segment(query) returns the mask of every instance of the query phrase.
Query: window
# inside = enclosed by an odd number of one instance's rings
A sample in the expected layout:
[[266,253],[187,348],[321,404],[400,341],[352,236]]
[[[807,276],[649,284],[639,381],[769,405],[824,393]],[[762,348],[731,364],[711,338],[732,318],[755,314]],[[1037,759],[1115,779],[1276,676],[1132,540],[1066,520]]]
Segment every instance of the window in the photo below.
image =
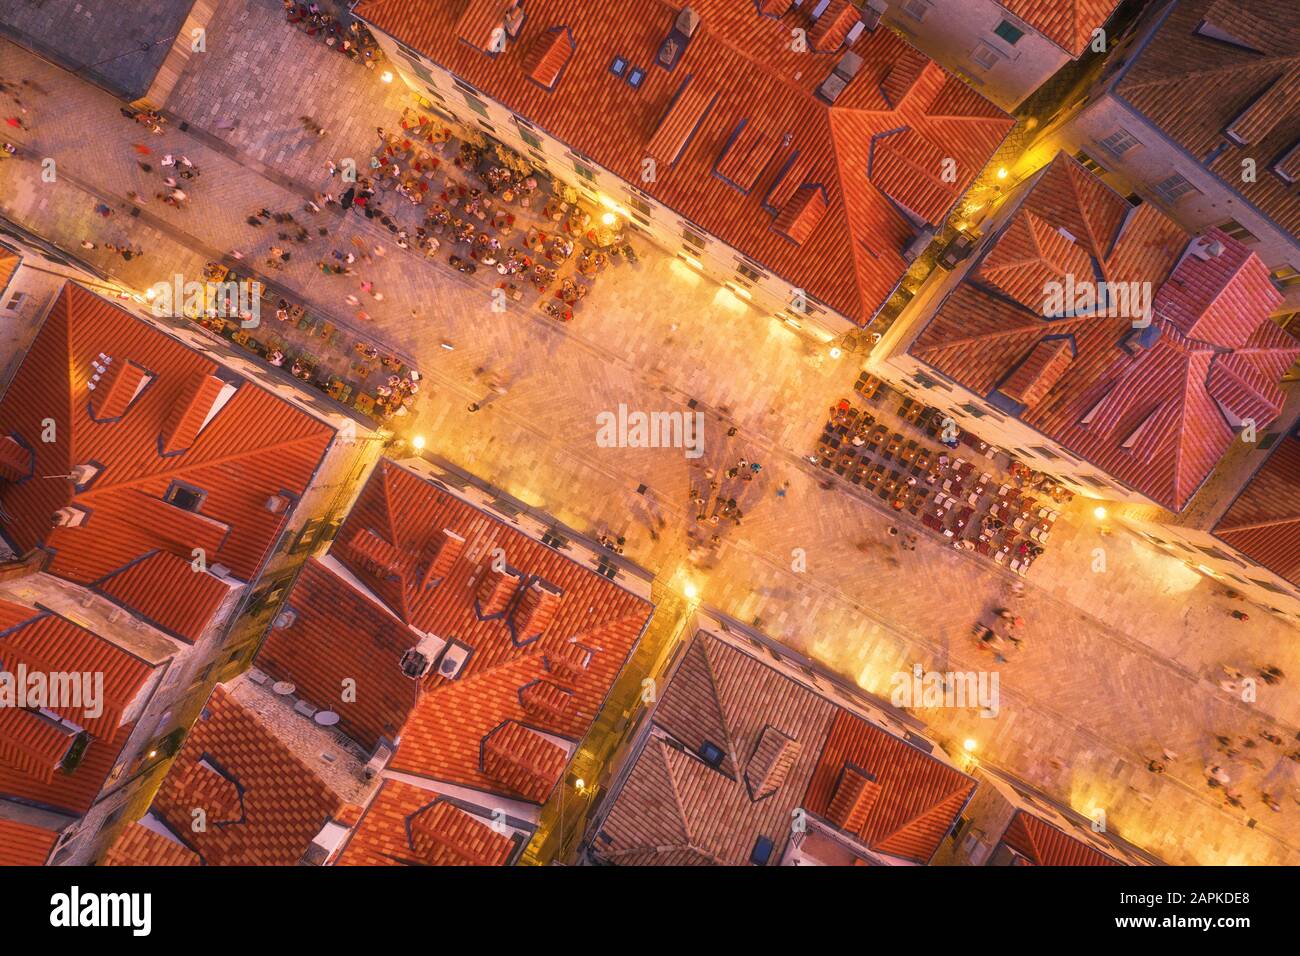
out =
[[645,74],[641,68],[632,67],[626,74],[626,80],[631,87],[635,88],[639,88],[644,79]]
[[163,500],[187,511],[198,512],[207,494],[201,490],[177,481],[173,481],[164,496]]
[[530,147],[536,150],[542,149],[542,143],[538,137],[520,124],[518,130],[521,139]]
[[971,403],[965,403],[959,406],[959,407],[967,412],[971,415],[977,418],[985,417],[986,414],[984,410]]
[[480,126],[490,133],[496,134],[495,127],[481,119],[477,121]]
[[707,245],[707,239],[687,228],[683,228],[682,233],[685,240],[699,250],[703,250]]
[[1074,154],[1074,158],[1083,166],[1096,175],[1101,176],[1105,174],[1106,170],[1090,156],[1085,152],[1081,150]]
[[1288,266],[1283,266],[1273,271],[1272,276],[1274,283],[1280,288],[1288,288],[1300,284],[1300,271]]
[[1135,147],[1141,145],[1140,141],[1125,129],[1121,128],[1097,142],[1112,155],[1120,156]]
[[1246,567],[1246,564],[1221,549],[1213,547],[1204,547],[1197,545],[1196,549],[1206,556],[1219,560],[1229,562],[1239,567]]
[[1058,461],[1062,458],[1052,450],[1044,446],[1031,446],[1030,450],[1037,453],[1041,456],[1054,461]]
[[1251,578],[1250,582],[1271,592],[1282,594],[1290,593],[1285,589],[1280,587],[1273,583]]
[[745,263],[739,263],[737,267],[738,274],[752,282],[759,282],[766,277],[763,273]]
[[970,55],[972,60],[978,65],[987,71],[997,65],[1002,56],[995,48],[981,40]]
[[646,202],[634,196],[629,196],[628,202],[629,206],[644,216],[648,216],[652,215],[652,207]]
[[323,519],[313,518],[304,525],[290,550],[290,554],[297,554],[310,549],[315,545],[320,528],[324,523]]
[[699,753],[702,759],[711,766],[716,768],[720,766],[724,755],[723,751],[719,747],[708,740],[704,740],[700,747]]
[[596,178],[596,172],[575,158],[573,161],[575,171],[582,177],[593,182]]
[[485,118],[489,116],[488,106],[476,96],[462,90],[462,95],[469,107],[481,116]]
[[1007,20],[1002,20],[993,31],[996,35],[1010,45],[1015,45],[1025,33]]
[[1221,231],[1232,238],[1244,243],[1254,242],[1259,240],[1252,233],[1239,223],[1234,220],[1230,219],[1216,227]]
[[1186,178],[1179,174],[1174,174],[1154,186],[1156,190],[1167,203],[1175,203],[1185,196],[1199,192]]
[[10,311],[18,309],[26,298],[26,293],[16,291],[11,296],[6,307]]
[[929,9],[929,5],[923,0],[906,0],[903,4],[903,10],[906,15],[917,22],[922,22]]
[[615,56],[610,66],[610,72],[617,76],[623,77],[628,67],[626,59],[620,56]]

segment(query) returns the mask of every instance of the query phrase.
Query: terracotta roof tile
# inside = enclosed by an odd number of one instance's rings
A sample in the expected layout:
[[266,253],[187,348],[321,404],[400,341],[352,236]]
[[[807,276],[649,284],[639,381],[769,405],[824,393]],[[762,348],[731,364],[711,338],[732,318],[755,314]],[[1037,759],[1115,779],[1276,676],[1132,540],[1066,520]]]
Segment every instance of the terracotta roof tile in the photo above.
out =
[[826,8],[815,22],[808,36],[812,49],[820,53],[829,53],[838,50],[844,43],[850,31],[860,20],[859,11],[846,0],[832,0],[831,4]]
[[0,819],[0,867],[29,866],[41,866],[45,864],[59,838],[59,834],[40,827],[15,821]]
[[71,729],[32,710],[4,707],[0,711],[0,762],[45,784],[50,783],[63,760],[69,753],[78,735]]
[[[344,801],[260,720],[218,684],[199,720],[195,723],[156,796],[151,811],[164,820],[172,831],[186,834],[186,840],[208,865],[296,865],[324,826],[344,810]],[[192,828],[193,812],[198,807],[207,811],[207,827],[198,833]]]
[[[368,747],[382,737],[401,740],[389,765],[391,770],[514,798],[542,802],[567,762],[566,750],[552,740],[577,741],[584,736],[651,614],[652,606],[636,595],[392,461],[383,460],[365,486],[336,540],[349,542],[359,529],[371,530],[396,550],[395,564],[381,575],[350,548],[336,546],[326,562],[311,560],[288,599],[296,617],[288,626],[272,630],[256,663],[273,676],[294,681],[304,699],[339,712],[344,731]],[[403,653],[419,643],[421,633],[454,641],[421,680],[410,679],[399,669]],[[339,702],[340,682],[350,676],[358,682],[355,703]],[[444,670],[453,652],[464,657],[459,669]],[[524,756],[501,741],[528,745]]]
[[[1158,127],[1198,163],[1203,163],[1231,190],[1235,191],[1287,234],[1300,234],[1300,194],[1272,168],[1300,139],[1300,111],[1295,108],[1296,71],[1300,61],[1300,11],[1291,0],[1180,0],[1140,50],[1115,87],[1115,94]],[[1258,170],[1253,182],[1242,180],[1243,160],[1254,160]],[[1224,131],[1235,129],[1244,144],[1235,143]],[[1186,95],[1191,83],[1198,95]]]
[[110,866],[199,866],[202,862],[196,853],[173,836],[166,835],[135,820],[127,826],[106,854],[101,865]]
[[134,728],[134,724],[125,724],[111,737],[90,739],[81,760],[70,773],[63,770],[56,771],[49,780],[44,780],[11,765],[0,757],[0,796],[16,798],[77,816],[83,816],[95,802]]
[[772,228],[797,244],[801,245],[806,242],[823,218],[828,207],[824,188],[818,184],[809,184],[799,187],[782,208]]
[[1213,534],[1243,554],[1300,588],[1300,495],[1300,433],[1293,432],[1281,441],[1215,525]]
[[117,603],[129,609],[161,630],[191,644],[202,637],[231,591],[231,585],[208,572],[197,572],[191,562],[165,551],[155,551],[130,564],[97,583],[95,589]]
[[[864,62],[832,105],[815,95],[836,64],[834,56],[795,51],[789,41],[792,29],[805,29],[824,47],[841,42],[856,12],[851,4],[838,0],[814,24],[807,4],[767,7],[765,17],[751,0],[696,0],[690,5],[701,21],[671,71],[657,65],[656,56],[682,8],[666,0],[631,0],[613,7],[580,0],[530,0],[519,36],[492,58],[456,38],[466,7],[452,0],[367,0],[356,7],[359,15],[653,198],[839,313],[863,324],[885,303],[908,267],[903,255],[919,229],[898,205],[939,219],[989,159],[1011,127],[1011,118],[919,54],[891,30],[865,31],[848,48]],[[871,137],[903,127],[956,162],[957,181],[937,190],[929,180],[897,175],[883,188],[866,176]],[[524,66],[538,35],[557,24],[567,24],[576,44],[560,82],[548,90],[532,80]],[[801,243],[792,243],[771,225],[791,194],[808,182],[824,186],[824,223]],[[724,160],[740,179],[713,173],[741,122],[749,149]],[[609,68],[616,56],[644,71],[644,79],[636,89]],[[656,180],[646,184],[641,177],[646,156],[657,159]],[[901,98],[892,105],[880,90],[889,73],[888,89]],[[768,147],[775,151],[771,162],[762,161]],[[798,157],[799,168],[786,168],[791,157]],[[889,74],[899,60],[905,68]]]
[[517,845],[511,837],[494,829],[487,821],[434,792],[424,790],[403,782],[390,779],[384,782],[342,851],[338,865],[423,865],[427,866],[468,865],[486,866],[507,864]]
[[1093,30],[1103,25],[1119,4],[1119,0],[997,0],[1000,4],[1054,43],[1076,58],[1085,50],[1092,39]]
[[30,449],[9,434],[0,438],[0,477],[10,481],[15,481],[30,476],[33,472],[34,456]]
[[[1257,416],[1256,427],[1275,418],[1280,408],[1277,379],[1300,355],[1300,345],[1266,318],[1280,299],[1259,259],[1234,240],[1216,231],[1195,242],[1151,206],[1132,211],[1126,201],[1062,152],[1013,196],[1006,227],[986,238],[966,278],[945,299],[910,348],[911,353],[984,397],[998,390],[1026,404],[1021,420],[1167,508],[1181,510],[1235,437],[1219,405]],[[1154,289],[1151,326],[1144,331],[1134,327],[1135,318],[1112,308],[1048,319],[1032,291],[1038,281],[1061,281],[1061,275],[1082,282],[1143,283]],[[1043,256],[1052,234],[1044,225],[1068,231],[1076,241]]]
[[537,35],[522,66],[531,80],[546,89],[553,89],[572,55],[575,47],[571,31],[565,26],[556,26]]
[[[779,865],[790,840],[790,817],[798,807],[825,819],[846,821],[869,848],[925,863],[957,817],[975,782],[941,761],[840,709],[836,704],[752,656],[702,631],[693,636],[652,713],[652,725],[624,783],[605,799],[609,808],[590,847],[604,861],[627,865],[742,865],[760,860],[767,865]],[[830,809],[844,768],[862,778],[844,790],[839,811]]]
[[1040,866],[1119,866],[1124,864],[1111,858],[1087,842],[1062,830],[1025,810],[1017,810],[1000,841],[1013,849],[1029,864]]
[[152,377],[148,371],[129,359],[110,362],[106,371],[95,385],[91,398],[92,414],[97,421],[106,421],[120,418],[127,410],[132,402],[148,384]]
[[[75,465],[93,461],[103,466],[91,485],[80,492],[64,481],[25,482],[4,488],[4,531],[20,553],[42,544],[54,551],[50,571],[83,584],[92,583],[161,548],[188,561],[195,546],[209,547],[207,563],[221,563],[242,581],[253,577],[277,541],[287,516],[265,509],[268,496],[284,491],[299,495],[306,489],[332,437],[332,429],[251,382],[243,382],[185,452],[167,457],[160,453],[159,439],[169,419],[198,382],[207,382],[217,368],[209,359],[108,301],[70,282],[63,288],[0,402],[0,434],[16,434],[35,451],[36,469],[46,475],[69,474]],[[90,381],[102,356],[117,362],[134,362],[156,375],[121,420],[97,423],[91,413]],[[162,500],[174,479],[205,493],[197,515]],[[50,514],[73,502],[90,513],[81,526],[51,528]],[[60,441],[40,442],[44,419],[53,418]],[[194,415],[185,418],[186,432],[192,429]]]

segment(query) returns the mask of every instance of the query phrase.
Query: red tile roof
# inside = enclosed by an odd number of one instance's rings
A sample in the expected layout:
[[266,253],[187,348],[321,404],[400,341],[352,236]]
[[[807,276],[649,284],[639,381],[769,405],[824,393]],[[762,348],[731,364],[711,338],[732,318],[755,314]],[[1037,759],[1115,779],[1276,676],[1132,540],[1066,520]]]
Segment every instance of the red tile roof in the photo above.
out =
[[1055,44],[1077,58],[1091,43],[1094,30],[1103,25],[1118,5],[1120,0],[997,0],[1001,5]]
[[[1118,95],[1278,226],[1292,237],[1300,232],[1300,193],[1274,169],[1300,141],[1300,115],[1295,94],[1300,57],[1300,15],[1293,0],[1180,0],[1127,68],[1114,90]],[[1254,182],[1244,181],[1242,171],[1246,158],[1257,164]],[[1188,95],[1189,76],[1194,78],[1196,95]]]
[[[851,809],[844,822],[837,825],[880,853],[922,863],[928,862],[975,789],[975,782],[949,765],[843,710],[837,715],[808,788],[804,806],[811,812],[828,817],[839,799],[845,775],[850,775],[849,794],[852,798]],[[852,775],[863,777],[863,786],[852,780]]]
[[[419,640],[398,618],[313,558],[308,561],[287,601],[295,616],[291,625],[272,628],[256,659],[256,666],[277,679],[295,683],[299,696],[340,715],[340,730],[370,750],[383,738],[394,742],[418,699],[420,684],[399,669],[403,654]],[[344,696],[345,681],[355,681],[355,695]]]
[[113,736],[122,722],[125,711],[134,702],[152,673],[153,667],[120,647],[54,613],[0,600],[4,627],[0,632],[0,664],[12,674],[21,664],[29,672],[103,675],[102,699],[98,702],[102,712],[92,718],[83,706],[50,706],[50,710],[78,724],[95,737],[108,738]]
[[1004,833],[1001,841],[1020,855],[1023,863],[1040,866],[1120,866],[1124,865],[1083,840],[1022,809],[1016,812]]
[[[253,712],[218,685],[191,731],[150,808],[209,865],[296,865],[327,822],[339,819],[347,807],[342,799]],[[206,830],[196,833],[191,826],[196,807],[206,811]]]
[[0,819],[0,867],[21,866],[41,866],[45,864],[59,838],[59,834],[34,825]]
[[571,32],[565,26],[556,26],[537,35],[523,65],[530,79],[546,89],[552,89],[558,81],[574,50],[574,44]]
[[9,282],[21,263],[21,259],[18,254],[0,243],[0,293],[4,292]]
[[626,865],[745,865],[765,837],[772,845],[766,865],[779,865],[790,837],[792,815],[800,807],[876,851],[922,863],[929,859],[973,792],[974,781],[935,757],[866,722],[760,660],[707,633],[699,632],[691,639],[651,716],[651,727],[625,781],[607,799],[608,810],[590,847],[604,861]]
[[198,866],[203,863],[198,855],[175,837],[168,836],[137,821],[129,824],[106,854],[100,865],[111,866]]
[[160,630],[191,643],[201,637],[229,594],[232,586],[211,574],[196,572],[190,561],[165,551],[154,551],[111,574],[94,588],[117,603],[129,608]]
[[[1237,241],[1215,231],[1195,242],[1151,205],[1134,208],[1063,152],[1011,197],[1007,224],[987,239],[965,280],[950,293],[910,348],[910,353],[982,396],[1002,395],[1003,408],[1019,408],[1019,419],[1172,511],[1182,509],[1235,438],[1227,413],[1262,428],[1279,414],[1284,396],[1276,383],[1300,354],[1300,344],[1267,318],[1281,300],[1260,260]],[[1154,289],[1151,325],[1139,343],[1133,317],[1095,312],[1050,317],[1047,283],[1093,283],[1098,276],[1111,283],[1143,282]]]
[[[5,535],[20,553],[42,544],[53,552],[51,572],[85,585],[97,581],[158,550],[191,561],[193,547],[205,547],[207,564],[221,563],[242,581],[252,579],[274,546],[287,517],[264,506],[274,493],[299,495],[306,489],[332,437],[332,429],[255,384],[226,374],[205,356],[87,290],[70,283],[62,290],[0,403],[0,434],[15,434],[34,450],[39,475],[68,475],[76,465],[94,463],[100,469],[80,492],[67,481],[45,480],[0,483]],[[99,400],[98,387],[115,364],[134,362],[153,376],[119,420],[97,422],[92,406]],[[237,390],[204,428],[192,437],[208,410],[189,397],[210,394],[216,374],[226,375]],[[162,500],[174,480],[204,492],[197,515]],[[51,514],[71,504],[89,512],[82,525],[51,528]],[[41,441],[45,419],[53,419],[58,441]],[[189,446],[179,454],[166,454],[168,434],[172,447]],[[188,602],[189,596],[174,592],[166,598]],[[110,402],[119,404],[111,379]]]
[[[275,676],[295,682],[301,697],[340,713],[342,726],[369,747],[380,737],[402,737],[389,769],[541,804],[566,764],[548,738],[577,741],[585,734],[649,618],[652,605],[618,585],[386,458],[376,469],[342,528],[330,557],[342,570],[312,561],[288,599],[297,620],[271,634],[256,664]],[[420,633],[455,642],[447,650],[466,657],[458,671],[445,652],[418,682],[401,672],[402,653],[420,643]],[[348,543],[378,538],[385,546],[382,566]],[[340,681],[349,676],[358,682],[355,704],[339,700]],[[385,609],[347,581],[348,575],[382,599]]]
[[83,756],[71,773],[57,769],[48,781],[16,767],[0,756],[0,797],[11,797],[76,816],[83,816],[95,802],[135,726],[132,722],[123,726],[110,738],[90,738]]
[[385,781],[346,844],[338,861],[339,865],[413,865],[434,866],[457,865],[495,866],[508,863],[517,843],[507,834],[498,832],[480,816],[433,792],[399,781],[389,779]]
[[[455,25],[479,6],[462,0],[365,0],[356,13],[567,144],[841,314],[863,324],[883,305],[908,267],[902,256],[919,229],[906,210],[928,223],[937,223],[989,159],[1011,126],[1011,118],[886,29],[864,32],[847,48],[864,62],[831,105],[816,94],[843,54],[793,50],[791,29],[807,29],[813,46],[828,49],[840,43],[859,14],[844,0],[836,0],[815,23],[808,4],[765,17],[751,0],[697,0],[690,5],[701,21],[670,72],[657,59],[681,6],[663,0],[631,0],[615,6],[576,0],[530,0],[520,35],[493,57],[458,39]],[[567,25],[576,44],[561,79],[549,90],[529,76],[534,42],[557,24]],[[771,226],[793,192],[804,186],[822,187],[826,209],[794,244]],[[617,56],[645,73],[637,89],[609,69]],[[728,144],[743,121],[749,152],[728,160]],[[937,162],[945,157],[955,160],[955,181],[943,182]],[[908,151],[937,161],[933,169],[906,163]],[[642,181],[643,160],[658,159],[653,183]],[[888,139],[878,165],[873,165],[872,147]],[[734,180],[720,166],[745,168]]]
[[1213,528],[1216,536],[1243,554],[1300,588],[1300,434],[1293,432],[1281,441]]

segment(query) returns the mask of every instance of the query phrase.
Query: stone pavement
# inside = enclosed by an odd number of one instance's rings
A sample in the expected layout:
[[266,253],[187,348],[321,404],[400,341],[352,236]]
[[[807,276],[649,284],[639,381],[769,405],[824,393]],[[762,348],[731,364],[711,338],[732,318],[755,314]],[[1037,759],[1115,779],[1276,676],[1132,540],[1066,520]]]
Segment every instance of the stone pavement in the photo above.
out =
[[[561,326],[534,309],[491,312],[487,283],[389,245],[367,274],[386,295],[365,330],[412,357],[426,375],[420,426],[439,453],[575,527],[625,535],[627,556],[671,579],[682,568],[699,583],[704,601],[762,628],[882,694],[891,674],[916,662],[941,670],[996,667],[968,638],[972,622],[1006,600],[1011,575],[924,533],[910,552],[884,532],[898,517],[852,488],[821,489],[824,474],[805,461],[828,405],[850,391],[858,364],[811,348],[777,322],[757,315],[674,259],[639,246],[643,263],[601,276],[575,322]],[[1120,532],[1101,539],[1085,507],[1064,514],[1015,607],[1029,622],[1026,647],[1000,668],[1003,709],[995,721],[958,711],[918,712],[944,740],[976,739],[978,756],[1019,775],[1084,812],[1104,807],[1111,827],[1172,862],[1300,862],[1300,809],[1293,800],[1292,763],[1271,753],[1262,771],[1241,763],[1230,769],[1250,809],[1230,812],[1202,780],[1210,733],[1252,735],[1267,726],[1290,740],[1300,719],[1295,693],[1263,686],[1254,706],[1230,700],[1216,687],[1215,665],[1271,663],[1300,676],[1294,631],[1265,615],[1233,629],[1216,586]],[[245,163],[237,148],[175,131],[144,141],[103,94],[0,42],[0,73],[37,78],[52,94],[36,106],[32,150],[59,158],[60,182],[43,184],[30,163],[0,163],[0,200],[6,213],[73,250],[90,228],[97,240],[126,229],[148,254],[117,272],[143,286],[225,249],[241,248],[250,261],[271,243],[242,221],[253,208],[297,209],[316,181],[295,183],[294,167],[316,168],[303,152],[268,152]],[[686,411],[692,399],[706,415],[705,459],[692,464],[679,449],[598,448],[595,415],[625,402],[631,409]],[[706,467],[728,466],[743,456],[765,467],[746,493],[744,525],[727,531],[719,552],[692,565],[690,488]],[[186,153],[203,171],[185,211],[150,203],[138,220],[122,211],[106,222],[90,215],[95,196],[117,197],[158,185],[135,166],[132,142]],[[342,302],[351,282],[321,275],[309,262],[321,254],[313,244],[275,278],[337,324],[356,323]],[[377,78],[328,50],[294,50],[326,89],[347,69],[378,91],[330,109],[353,111],[366,123],[396,120],[370,108],[390,95]],[[320,248],[344,245],[353,234],[385,239],[363,219],[326,214]],[[1165,777],[1153,777],[1144,766],[1164,746],[1180,754]],[[1256,799],[1264,779],[1286,806],[1274,815]],[[508,389],[474,414],[465,407],[491,395],[490,381]],[[1091,572],[1092,547],[1106,547],[1106,572]],[[299,129],[294,105],[277,117],[282,130]],[[277,35],[286,48],[298,44],[297,32],[280,22]],[[317,121],[339,126],[318,108]]]

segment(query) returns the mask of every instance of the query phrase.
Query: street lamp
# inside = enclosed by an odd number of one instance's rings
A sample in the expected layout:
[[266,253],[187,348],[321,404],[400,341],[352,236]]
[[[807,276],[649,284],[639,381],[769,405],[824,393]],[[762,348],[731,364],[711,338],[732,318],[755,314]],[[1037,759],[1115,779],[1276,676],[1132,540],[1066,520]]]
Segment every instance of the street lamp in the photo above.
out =
[[1095,519],[1099,521],[1104,521],[1108,514],[1106,509],[1104,506],[1098,505],[1093,512]]
[[390,71],[384,71],[381,75],[382,82],[387,83],[385,84],[393,82],[394,77],[393,73]]
[[416,451],[421,451],[425,448],[426,441],[423,435],[416,435],[412,440],[412,445]]

